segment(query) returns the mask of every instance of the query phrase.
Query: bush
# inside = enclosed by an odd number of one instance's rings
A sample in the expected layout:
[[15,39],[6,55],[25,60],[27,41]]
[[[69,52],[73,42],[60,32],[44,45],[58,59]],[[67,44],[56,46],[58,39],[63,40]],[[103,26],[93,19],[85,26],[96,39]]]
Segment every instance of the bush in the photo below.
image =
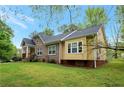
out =
[[42,60],[42,62],[45,62],[46,61],[44,57]]
[[47,62],[52,63],[56,63],[55,59],[51,59]]
[[39,59],[31,59],[30,62],[41,62],[41,60]]
[[16,62],[19,61],[23,60],[19,57],[13,57],[12,60]]

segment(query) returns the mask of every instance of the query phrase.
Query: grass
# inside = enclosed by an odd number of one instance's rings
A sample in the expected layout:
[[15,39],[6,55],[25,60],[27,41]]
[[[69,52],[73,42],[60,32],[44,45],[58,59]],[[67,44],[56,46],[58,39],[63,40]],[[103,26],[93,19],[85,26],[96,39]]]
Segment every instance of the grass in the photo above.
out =
[[47,87],[62,87],[60,86],[69,87],[73,86],[75,87],[79,87],[83,86],[87,87],[94,86],[92,87],[99,86],[120,86],[124,86],[124,60],[112,60],[109,63],[101,67],[94,69],[81,68],[73,67],[66,67],[61,65],[44,63],[35,62],[33,63],[28,62],[26,63],[23,62],[19,63],[4,63],[0,64],[0,85],[1,87],[6,86],[6,87],[11,86],[23,87],[30,86],[38,87],[42,86]]

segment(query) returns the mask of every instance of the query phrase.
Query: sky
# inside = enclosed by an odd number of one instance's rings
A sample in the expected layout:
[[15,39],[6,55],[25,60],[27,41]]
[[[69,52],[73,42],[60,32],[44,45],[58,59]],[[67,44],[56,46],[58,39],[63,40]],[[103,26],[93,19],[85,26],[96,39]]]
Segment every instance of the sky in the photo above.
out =
[[[14,32],[14,36],[12,40],[13,44],[18,48],[22,48],[21,47],[20,45],[23,38],[29,38],[29,35],[34,31],[42,32],[45,27],[46,27],[46,23],[48,16],[45,16],[46,13],[50,13],[47,11],[45,11],[45,12],[41,14],[41,19],[37,19],[39,18],[33,16],[34,14],[32,12],[31,8],[28,6],[23,6],[19,5],[17,6],[0,6],[0,16],[1,20],[4,20],[3,16],[6,15],[7,15],[7,20],[5,21],[11,28]],[[69,15],[67,11],[66,13],[65,11],[64,16],[62,16],[58,22],[59,23],[54,22],[54,20],[49,24],[50,28],[54,30],[55,34],[54,32],[55,36],[56,34],[60,34],[60,32],[57,27],[61,26],[59,25],[68,24],[69,22]],[[73,22],[74,23],[83,23],[85,20],[85,11],[89,6],[79,6],[80,8],[80,15],[79,13],[77,18],[77,16],[73,16]],[[115,10],[116,6],[105,6],[101,5],[103,6],[90,6],[91,7],[103,7],[105,10],[108,16],[108,18],[112,18],[113,17],[114,19]],[[111,33],[110,28],[112,23],[113,25],[113,20],[109,20],[109,21],[105,26],[105,32],[108,39],[109,39],[113,38],[111,37]],[[11,9],[12,10],[16,10],[20,12],[17,12],[17,15],[15,11],[10,11],[10,7]],[[74,10],[72,13],[72,15],[74,15],[74,12],[75,14],[77,10]],[[3,10],[3,7],[4,7],[6,11]],[[56,17],[53,18],[56,20]],[[60,16],[62,15],[58,15],[56,16]],[[39,26],[40,24],[40,28]]]

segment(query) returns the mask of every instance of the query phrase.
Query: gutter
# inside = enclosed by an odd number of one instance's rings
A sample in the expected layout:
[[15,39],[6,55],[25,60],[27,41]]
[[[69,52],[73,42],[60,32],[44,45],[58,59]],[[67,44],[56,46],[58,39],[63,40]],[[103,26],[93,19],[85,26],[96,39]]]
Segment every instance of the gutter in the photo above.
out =
[[39,35],[38,35],[43,42],[45,45],[45,42],[41,36]]
[[59,40],[62,41],[71,35],[77,31],[78,30],[76,30],[72,32],[61,39]]

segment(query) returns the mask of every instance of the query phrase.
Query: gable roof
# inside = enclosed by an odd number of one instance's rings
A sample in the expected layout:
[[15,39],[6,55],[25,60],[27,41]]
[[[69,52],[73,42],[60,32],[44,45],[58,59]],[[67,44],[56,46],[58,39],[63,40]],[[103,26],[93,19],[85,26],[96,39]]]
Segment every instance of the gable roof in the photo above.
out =
[[97,33],[99,29],[102,25],[97,25],[99,26],[93,26],[89,28],[84,29],[80,31],[77,31],[71,34],[71,35],[64,39],[65,40],[69,39],[76,38],[83,36],[85,36],[92,35]]
[[41,37],[46,44],[51,43],[62,41],[69,39],[75,38],[83,36],[88,36],[89,35],[96,34],[97,33],[99,29],[102,25],[97,25],[99,26],[93,26],[89,28],[84,29],[80,31],[76,31],[70,32],[66,34],[61,34],[53,36],[49,36],[45,35],[41,32],[40,34],[39,32],[40,39]]
[[[22,42],[25,42],[26,44],[35,45],[35,44],[32,39],[24,38],[23,38]],[[21,44],[22,46],[22,43]]]
[[[102,25],[96,25],[98,26],[93,26],[82,30],[80,31],[76,31],[70,32],[66,34],[60,34],[53,36],[49,36],[45,35],[41,32],[38,34],[41,40],[46,44],[56,43],[57,42],[66,40],[80,37],[85,36],[92,35],[97,33],[99,29]],[[26,42],[25,43],[33,45],[35,45],[35,42],[34,44],[33,40],[26,38],[25,38],[22,40]]]
[[60,34],[53,36],[49,36],[45,35],[41,32],[40,34],[39,32],[39,36],[42,40],[43,38],[43,40],[46,44],[51,43],[58,42],[63,38],[69,34],[72,32],[70,32],[66,34]]

